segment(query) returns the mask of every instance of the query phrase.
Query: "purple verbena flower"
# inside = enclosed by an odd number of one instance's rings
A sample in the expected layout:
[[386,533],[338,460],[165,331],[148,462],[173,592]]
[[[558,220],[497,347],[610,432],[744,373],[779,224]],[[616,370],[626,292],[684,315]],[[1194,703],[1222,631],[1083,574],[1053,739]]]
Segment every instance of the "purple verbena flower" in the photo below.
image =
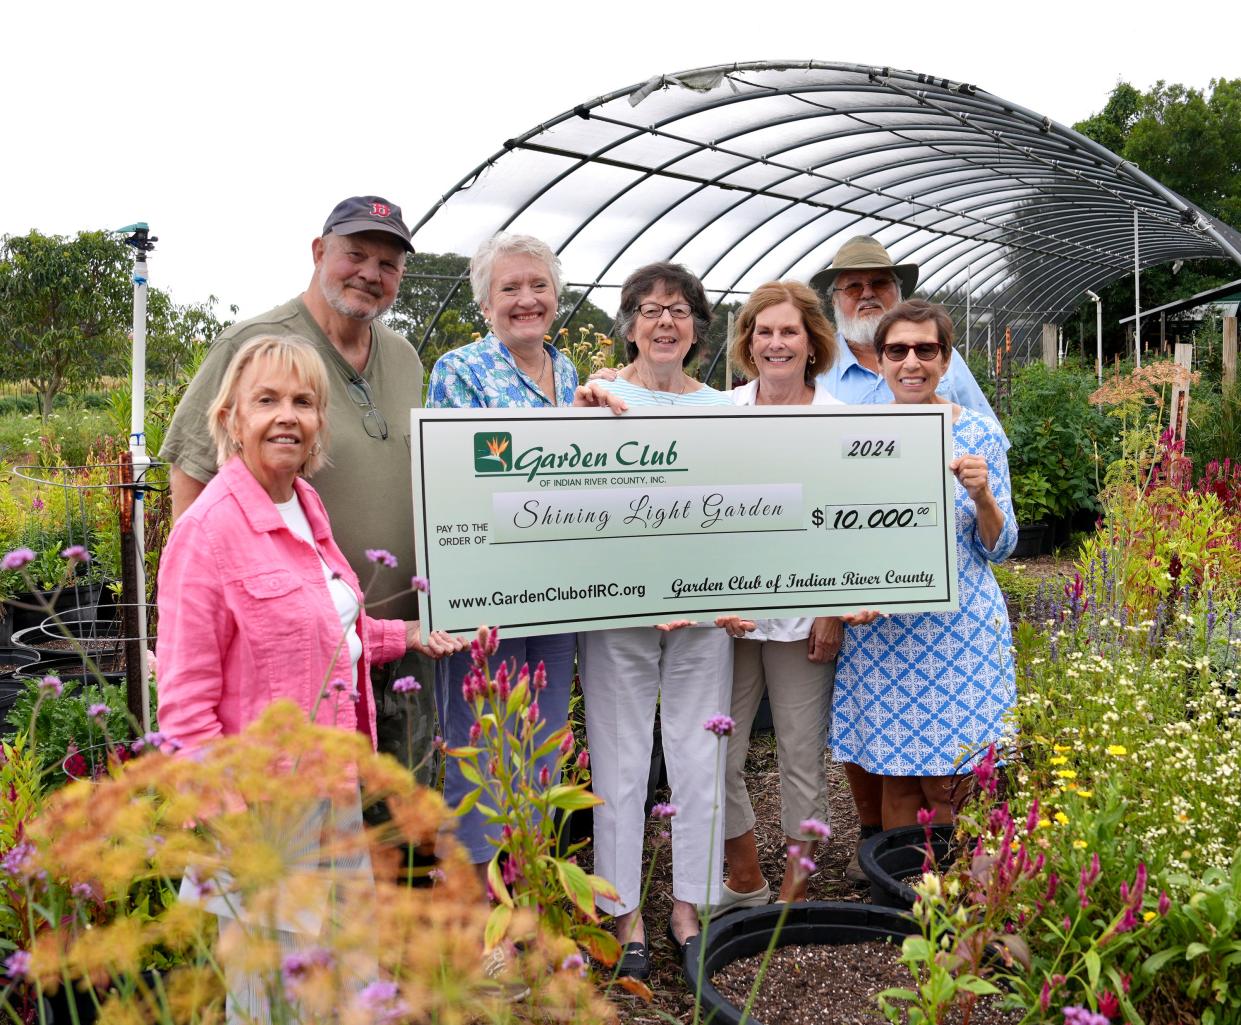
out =
[[5,554],[0,563],[0,570],[12,571],[20,569],[36,559],[36,555],[30,548],[20,547]]
[[678,806],[668,803],[657,803],[652,806],[651,813],[651,817],[657,819],[666,819],[674,817],[679,811]]
[[1064,1025],[1110,1025],[1109,1020],[1105,1015],[1095,1013],[1082,1006],[1067,1006],[1062,1009],[1064,1016]]
[[396,679],[393,683],[392,688],[393,692],[401,694],[405,693],[418,692],[422,689],[421,684],[412,676],[407,676]]
[[90,563],[92,557],[84,545],[72,545],[67,547],[60,552],[61,557],[72,562]]
[[389,981],[376,981],[369,984],[360,991],[357,997],[357,1002],[375,1025],[394,1025],[410,1015],[411,1011],[408,1005],[401,999],[397,985]]
[[581,972],[585,967],[585,961],[580,953],[576,952],[567,956],[562,962],[559,969],[563,971]]
[[12,876],[22,878],[28,878],[36,874],[35,856],[37,852],[33,844],[25,841],[13,845],[0,859],[0,869]]
[[25,976],[29,971],[33,957],[30,952],[18,949],[4,961],[5,970],[10,977],[15,979]]
[[831,829],[827,824],[819,820],[813,818],[809,818],[799,822],[799,831],[804,834],[809,834],[822,840],[827,840],[831,835]]
[[105,703],[94,703],[89,706],[88,711],[88,716],[93,719],[101,719],[106,717],[110,711],[109,706]]
[[414,575],[411,579],[411,588],[416,591],[429,594],[429,582],[426,577]]
[[726,715],[716,715],[707,720],[703,725],[703,729],[713,733],[719,737],[724,737],[731,736],[735,726],[734,720],[730,717]]
[[365,556],[370,562],[383,565],[392,568],[396,568],[398,564],[396,557],[386,549],[365,549]]
[[54,697],[59,697],[63,691],[63,682],[56,676],[49,675],[43,677],[39,685],[40,692],[51,693]]

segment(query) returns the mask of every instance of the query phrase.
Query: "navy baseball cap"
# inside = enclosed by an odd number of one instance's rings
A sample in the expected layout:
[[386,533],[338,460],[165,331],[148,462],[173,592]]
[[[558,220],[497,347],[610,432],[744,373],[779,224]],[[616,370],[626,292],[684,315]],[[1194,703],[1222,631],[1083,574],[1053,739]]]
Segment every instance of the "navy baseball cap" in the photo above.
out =
[[403,247],[410,253],[414,252],[410,239],[410,231],[403,221],[400,207],[379,196],[355,196],[344,200],[337,204],[325,222],[322,234],[334,233],[340,235],[348,235],[361,232],[374,231],[385,232],[397,237]]

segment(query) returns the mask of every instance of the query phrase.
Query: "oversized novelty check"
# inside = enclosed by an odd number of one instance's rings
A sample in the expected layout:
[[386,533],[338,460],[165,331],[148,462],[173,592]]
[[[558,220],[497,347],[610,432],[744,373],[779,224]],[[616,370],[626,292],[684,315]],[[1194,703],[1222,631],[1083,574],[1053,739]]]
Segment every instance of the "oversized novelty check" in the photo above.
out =
[[859,610],[924,611],[956,608],[957,588],[950,405],[876,407],[642,408],[617,416],[605,410],[413,410],[411,436],[417,553],[431,591],[422,597],[422,628],[470,633],[483,623],[502,627],[509,636],[651,624],[685,618],[709,621],[721,613],[766,618]]

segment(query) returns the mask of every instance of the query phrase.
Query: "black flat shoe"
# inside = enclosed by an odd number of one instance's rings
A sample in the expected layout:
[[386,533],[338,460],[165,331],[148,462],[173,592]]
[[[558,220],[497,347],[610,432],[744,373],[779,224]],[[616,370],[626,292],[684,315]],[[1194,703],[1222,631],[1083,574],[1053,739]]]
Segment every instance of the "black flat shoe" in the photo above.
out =
[[666,929],[666,934],[673,946],[679,953],[683,955],[686,948],[691,940],[700,934],[696,933],[686,938],[683,942],[677,939],[671,920],[669,920]]
[[630,978],[640,981],[646,981],[650,975],[649,952],[645,943],[640,941],[634,941],[625,945],[617,974],[619,978]]

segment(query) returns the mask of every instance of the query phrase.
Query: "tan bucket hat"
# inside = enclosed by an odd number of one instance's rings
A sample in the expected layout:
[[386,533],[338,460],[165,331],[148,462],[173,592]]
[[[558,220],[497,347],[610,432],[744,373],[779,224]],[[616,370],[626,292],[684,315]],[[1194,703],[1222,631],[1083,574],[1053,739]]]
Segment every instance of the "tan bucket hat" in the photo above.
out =
[[894,264],[886,249],[873,237],[862,235],[850,239],[841,246],[831,264],[814,275],[809,282],[812,287],[830,298],[833,282],[841,272],[874,269],[888,269],[896,274],[902,286],[902,298],[907,299],[912,298],[918,281],[919,271],[918,265],[912,263]]

